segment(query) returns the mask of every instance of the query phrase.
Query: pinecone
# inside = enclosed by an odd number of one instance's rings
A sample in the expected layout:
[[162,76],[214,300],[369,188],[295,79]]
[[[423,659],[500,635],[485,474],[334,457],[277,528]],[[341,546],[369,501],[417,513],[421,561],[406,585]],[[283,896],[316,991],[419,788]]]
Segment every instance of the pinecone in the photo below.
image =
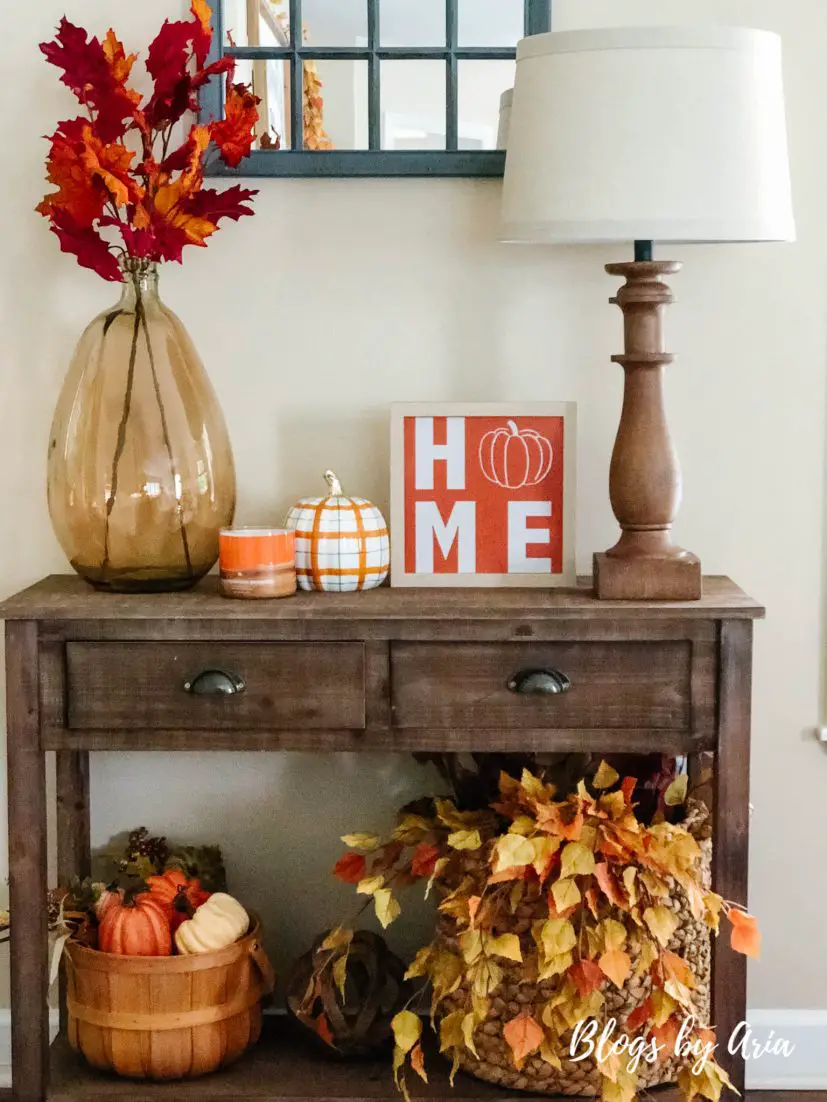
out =
[[70,894],[65,888],[56,888],[47,891],[47,907],[48,923],[49,929],[54,929],[57,925],[60,918],[64,899]]

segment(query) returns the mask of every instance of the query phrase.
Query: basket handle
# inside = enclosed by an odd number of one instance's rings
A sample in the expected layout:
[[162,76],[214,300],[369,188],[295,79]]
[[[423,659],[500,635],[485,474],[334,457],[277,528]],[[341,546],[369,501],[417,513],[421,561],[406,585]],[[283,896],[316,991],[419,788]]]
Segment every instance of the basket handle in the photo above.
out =
[[264,992],[269,995],[274,990],[276,982],[275,972],[263,947],[258,939],[254,939],[249,946],[249,955],[258,969],[263,982]]

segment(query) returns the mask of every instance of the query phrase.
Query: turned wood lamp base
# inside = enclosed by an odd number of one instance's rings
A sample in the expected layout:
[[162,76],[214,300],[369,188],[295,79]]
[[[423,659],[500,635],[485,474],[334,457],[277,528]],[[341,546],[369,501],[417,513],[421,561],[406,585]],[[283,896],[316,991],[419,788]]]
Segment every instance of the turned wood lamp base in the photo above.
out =
[[611,303],[619,305],[624,314],[625,352],[611,359],[623,366],[625,376],[623,406],[610,468],[610,500],[623,534],[612,549],[594,556],[594,582],[596,598],[610,600],[700,600],[702,591],[701,563],[696,556],[671,544],[670,530],[680,503],[682,488],[680,466],[667,423],[663,393],[664,370],[675,358],[664,351],[663,316],[665,307],[674,301],[672,292],[660,277],[680,271],[680,263],[652,260],[652,242],[635,242],[635,262],[606,265],[607,273],[624,277],[626,282]]

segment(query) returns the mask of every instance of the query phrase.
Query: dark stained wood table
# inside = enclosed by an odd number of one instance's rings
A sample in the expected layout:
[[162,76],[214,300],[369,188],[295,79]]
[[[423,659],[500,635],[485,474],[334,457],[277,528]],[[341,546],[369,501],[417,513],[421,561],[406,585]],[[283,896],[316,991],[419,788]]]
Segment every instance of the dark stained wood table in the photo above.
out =
[[[48,1035],[47,886],[45,752],[56,751],[58,878],[89,871],[89,751],[100,750],[536,751],[655,752],[677,755],[715,754],[713,885],[725,898],[747,903],[747,883],[752,623],[764,610],[726,578],[706,578],[700,602],[597,602],[587,587],[570,590],[379,590],[353,595],[304,594],[278,602],[225,601],[211,578],[184,594],[119,596],[96,592],[76,576],[52,576],[0,605],[6,628],[10,885],[12,914],[11,963],[13,1097],[18,1102],[107,1098],[215,1098],[358,1102],[396,1097],[391,1079],[374,1064],[330,1065],[288,1040],[281,1027],[234,1070],[187,1085],[156,1086],[106,1078],[86,1068],[59,1039],[50,1058]],[[721,939],[714,945],[713,1018],[724,1041],[746,1012],[746,963]],[[454,1095],[439,1077],[424,1097],[513,1101],[511,1095],[465,1077]],[[562,695],[520,693],[521,673],[539,670],[571,679],[572,690]],[[743,1065],[720,1048],[735,1085],[743,1086]]]

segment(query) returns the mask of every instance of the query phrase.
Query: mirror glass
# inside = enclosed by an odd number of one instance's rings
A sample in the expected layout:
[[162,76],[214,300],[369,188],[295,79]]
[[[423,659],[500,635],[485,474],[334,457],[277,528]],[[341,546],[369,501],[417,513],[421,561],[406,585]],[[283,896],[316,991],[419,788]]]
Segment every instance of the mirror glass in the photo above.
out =
[[498,148],[501,94],[514,85],[516,62],[512,60],[459,60],[457,64],[458,74],[458,147],[465,150]]
[[223,0],[224,31],[227,38],[227,44],[241,47],[250,46],[268,46],[283,47],[289,45],[289,20],[287,14],[287,3],[280,3],[273,0]]
[[446,11],[445,0],[380,0],[379,8],[380,20],[380,41],[383,46],[414,47],[445,46],[446,41]]
[[520,38],[524,36],[524,19],[525,5],[524,0],[457,0],[458,42],[461,47],[515,47]]
[[[297,148],[318,151],[338,150],[445,151],[448,147],[464,151],[497,149],[501,94],[513,84],[515,65],[512,52],[525,31],[526,0],[454,0],[456,39],[447,23],[447,0],[302,0],[299,72],[303,74],[303,88],[296,90],[304,123],[301,146],[291,132],[291,84],[289,0],[222,0],[226,46],[238,48],[238,79],[250,80],[262,103],[257,148],[275,152]],[[450,146],[453,123],[447,113],[456,109],[456,146]]]
[[446,150],[446,67],[443,61],[383,60],[381,64],[381,107],[382,133],[381,148],[389,150]]

